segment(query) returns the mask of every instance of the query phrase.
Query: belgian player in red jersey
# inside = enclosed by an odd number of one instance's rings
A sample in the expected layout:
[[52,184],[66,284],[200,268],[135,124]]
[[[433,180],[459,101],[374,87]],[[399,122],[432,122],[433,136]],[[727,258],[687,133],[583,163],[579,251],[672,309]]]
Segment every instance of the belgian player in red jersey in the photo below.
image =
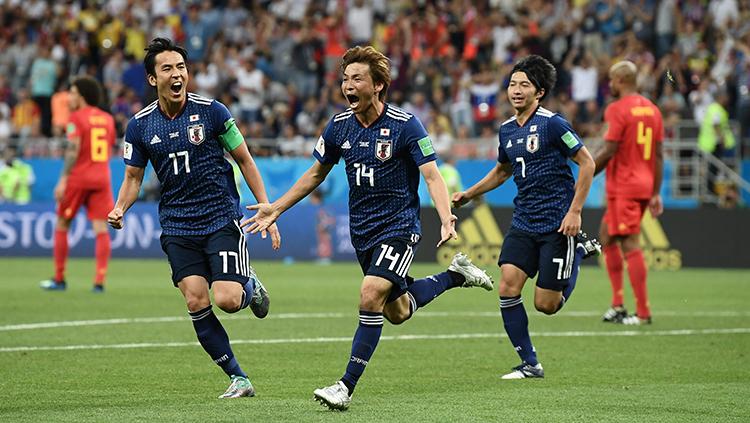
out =
[[59,181],[54,190],[54,196],[57,203],[57,219],[54,237],[54,252],[55,274],[52,279],[41,282],[40,287],[47,290],[66,290],[64,274],[68,253],[68,232],[71,222],[81,206],[85,206],[96,237],[95,246],[96,269],[93,288],[93,292],[102,292],[110,253],[110,241],[107,223],[107,214],[113,207],[113,200],[109,164],[110,153],[114,145],[116,133],[113,116],[98,108],[103,92],[100,83],[91,77],[79,77],[72,82],[70,92],[70,101],[71,113],[67,129],[67,137],[68,143],[65,150],[63,168]]
[[[600,239],[613,292],[612,305],[603,316],[603,321],[630,324],[652,323],[646,285],[647,270],[639,240],[641,220],[647,207],[654,217],[659,216],[663,210],[660,192],[663,170],[662,140],[664,131],[661,113],[655,105],[637,92],[636,80],[637,70],[636,65],[628,60],[613,64],[609,71],[611,94],[618,99],[607,107],[604,117],[607,127],[604,137],[605,145],[596,156],[596,174],[606,167],[606,183],[607,207],[600,228]],[[627,269],[636,301],[636,314],[628,316],[623,304],[623,262],[627,262]]]

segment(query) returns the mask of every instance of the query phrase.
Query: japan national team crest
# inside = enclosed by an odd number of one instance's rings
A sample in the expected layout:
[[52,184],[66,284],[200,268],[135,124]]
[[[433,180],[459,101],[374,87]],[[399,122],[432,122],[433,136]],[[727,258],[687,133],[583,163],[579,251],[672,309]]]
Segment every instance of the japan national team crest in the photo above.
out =
[[375,154],[377,159],[384,161],[388,160],[392,155],[392,140],[385,140],[377,139],[376,142],[376,149]]
[[526,149],[529,153],[533,153],[537,151],[539,148],[539,134],[535,133],[536,134],[531,134],[527,136],[526,143]]
[[202,124],[195,125],[191,125],[187,127],[189,141],[194,144],[197,145],[201,144],[205,138],[204,125]]

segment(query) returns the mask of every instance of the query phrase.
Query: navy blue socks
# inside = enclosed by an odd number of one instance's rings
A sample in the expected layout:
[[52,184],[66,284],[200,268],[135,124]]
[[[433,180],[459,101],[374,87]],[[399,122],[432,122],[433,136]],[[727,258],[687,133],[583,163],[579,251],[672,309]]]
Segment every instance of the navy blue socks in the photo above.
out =
[[212,310],[212,306],[211,305],[201,310],[194,312],[189,312],[195,330],[200,343],[215,363],[220,366],[225,373],[229,376],[240,376],[247,377],[235,359],[229,342],[229,338],[225,330]]
[[359,315],[359,325],[355,333],[352,344],[351,356],[344,375],[341,380],[347,386],[350,396],[353,392],[357,383],[374,352],[380,338],[383,326],[384,318],[382,313],[360,310]]
[[500,297],[500,306],[505,330],[511,342],[522,360],[530,365],[534,365],[538,364],[536,352],[531,342],[528,327],[528,317],[525,310],[521,296],[519,295],[514,297]]

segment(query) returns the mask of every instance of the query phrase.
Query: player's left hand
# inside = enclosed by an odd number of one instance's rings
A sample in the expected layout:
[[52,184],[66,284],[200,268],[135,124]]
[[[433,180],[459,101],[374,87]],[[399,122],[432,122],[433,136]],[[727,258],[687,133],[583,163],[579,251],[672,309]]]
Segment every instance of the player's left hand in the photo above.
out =
[[274,208],[272,204],[266,203],[259,203],[254,205],[246,206],[246,209],[251,210],[255,210],[256,214],[241,222],[241,226],[246,231],[244,232],[253,234],[266,231],[270,226],[274,224],[280,213]]
[[660,216],[663,212],[663,205],[661,196],[658,194],[651,197],[649,201],[648,208],[652,216],[656,217]]
[[575,236],[579,233],[581,226],[582,221],[581,218],[581,214],[579,213],[568,211],[565,216],[557,232],[562,233],[568,236]]
[[53,192],[54,198],[56,202],[60,202],[65,192],[66,186],[66,182],[62,180],[60,180],[56,185]]
[[441,226],[441,239],[436,246],[439,247],[451,239],[457,239],[457,234],[455,230],[455,222],[457,221],[457,217],[455,215],[451,215],[448,221],[443,223]]
[[267,230],[261,231],[261,236],[264,240],[267,236],[267,233],[270,233],[271,237],[272,247],[275,250],[279,250],[281,243],[281,236],[276,223],[271,224]]

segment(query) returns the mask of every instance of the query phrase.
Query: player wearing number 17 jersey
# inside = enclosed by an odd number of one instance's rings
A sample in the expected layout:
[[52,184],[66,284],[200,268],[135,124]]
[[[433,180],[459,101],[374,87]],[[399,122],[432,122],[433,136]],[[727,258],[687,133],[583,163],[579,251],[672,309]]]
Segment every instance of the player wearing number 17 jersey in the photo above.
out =
[[[637,92],[636,83],[637,68],[632,62],[622,61],[613,65],[609,72],[611,93],[617,100],[607,107],[604,117],[608,127],[604,136],[605,144],[595,159],[597,173],[606,168],[607,208],[599,230],[612,290],[612,304],[603,317],[603,321],[630,324],[651,323],[651,316],[646,287],[647,271],[639,240],[640,223],[646,209],[655,217],[661,214],[663,209],[660,194],[663,161],[662,154],[663,126],[661,113],[655,105]],[[636,314],[628,316],[623,304],[623,261],[627,261],[627,268],[636,303]]]
[[98,108],[103,93],[99,82],[90,77],[80,77],[72,82],[70,92],[70,107],[72,111],[67,128],[67,142],[62,173],[54,191],[54,195],[57,202],[57,221],[54,236],[53,253],[56,273],[52,279],[41,282],[41,288],[48,290],[66,290],[65,269],[68,252],[68,231],[72,221],[81,206],[85,206],[95,237],[95,270],[93,292],[103,292],[105,279],[110,252],[110,240],[106,221],[106,217],[113,204],[109,164],[110,153],[115,141],[115,129],[113,117],[108,113]]
[[262,230],[275,221],[280,214],[309,194],[323,181],[334,165],[343,159],[349,186],[350,233],[364,277],[360,290],[359,323],[354,336],[344,375],[333,385],[314,390],[314,398],[329,408],[343,410],[348,408],[355,388],[377,346],[385,319],[395,324],[405,322],[417,310],[450,288],[461,286],[480,286],[491,291],[493,283],[484,272],[473,266],[465,255],[458,253],[446,272],[417,280],[410,278],[408,272],[420,235],[418,186],[421,173],[424,178],[442,223],[440,245],[449,239],[456,237],[454,225],[456,217],[451,214],[447,189],[435,163],[436,157],[429,137],[421,123],[415,116],[384,102],[390,79],[388,59],[374,47],[353,47],[344,55],[341,67],[343,72],[342,91],[351,108],[333,117],[316,144],[313,154],[316,160],[312,166],[290,190],[272,204],[261,204],[249,207],[259,211],[244,224],[251,232]]
[[[239,199],[231,166],[224,157],[224,151],[229,151],[242,173],[246,182],[258,201],[267,201],[264,185],[254,161],[240,132],[226,107],[217,101],[186,92],[189,80],[186,51],[168,39],[156,38],[149,44],[144,61],[149,84],[156,87],[158,100],[137,113],[128,123],[124,143],[125,176],[116,204],[108,216],[109,223],[116,229],[123,228],[123,216],[137,198],[147,161],[153,165],[161,185],[159,212],[162,229],[161,245],[168,258],[172,273],[172,282],[182,293],[198,339],[203,348],[230,379],[229,386],[221,398],[253,397],[255,390],[233,354],[227,333],[212,310],[209,289],[213,291],[215,303],[228,314],[249,307],[259,319],[267,316],[269,303],[267,293],[250,264],[244,235],[239,226]],[[270,227],[273,248],[279,248],[280,239],[276,227]]]

